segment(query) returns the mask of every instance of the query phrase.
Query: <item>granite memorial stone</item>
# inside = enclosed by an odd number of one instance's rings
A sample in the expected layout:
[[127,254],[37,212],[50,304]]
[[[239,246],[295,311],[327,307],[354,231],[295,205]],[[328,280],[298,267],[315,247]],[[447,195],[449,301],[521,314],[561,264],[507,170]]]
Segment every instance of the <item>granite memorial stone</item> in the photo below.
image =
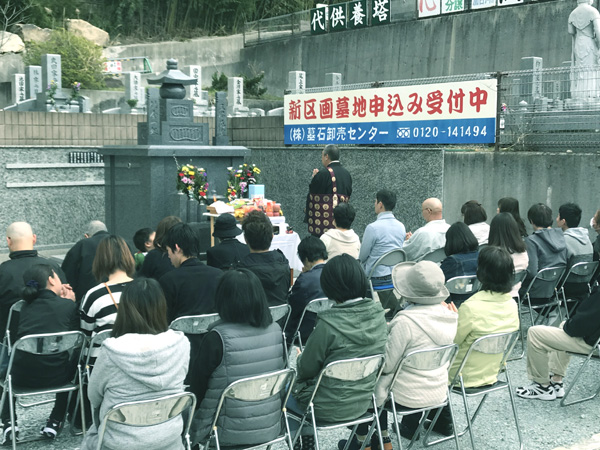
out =
[[56,85],[58,90],[62,89],[62,78],[61,59],[61,55],[55,54],[43,54],[42,57],[42,88],[47,90],[53,81]]
[[223,92],[216,92],[215,95],[216,100],[215,117],[215,136],[212,145],[221,146],[229,145],[227,126],[227,95]]
[[41,66],[27,66],[25,74],[26,94],[26,98],[36,98],[37,93],[42,92],[42,70]]
[[290,71],[288,77],[288,89],[295,92],[296,94],[300,94],[304,93],[304,89],[306,88],[306,73],[303,71]]
[[243,78],[239,77],[230,77],[228,80],[228,97],[229,113],[235,114],[239,110],[243,108]]
[[327,73],[326,76],[326,85],[328,86],[332,86],[334,91],[335,90],[339,90],[341,88],[342,82],[342,74],[340,73]]
[[25,74],[16,74],[13,76],[12,91],[12,100],[14,104],[23,102],[27,99],[26,95],[25,82]]

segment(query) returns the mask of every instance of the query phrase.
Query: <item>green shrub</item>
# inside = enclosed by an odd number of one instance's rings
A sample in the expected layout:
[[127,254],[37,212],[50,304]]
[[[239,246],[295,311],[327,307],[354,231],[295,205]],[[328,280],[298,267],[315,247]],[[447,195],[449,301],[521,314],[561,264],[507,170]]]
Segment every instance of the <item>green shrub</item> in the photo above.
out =
[[62,87],[70,86],[75,82],[80,82],[83,89],[101,89],[105,87],[104,77],[102,73],[104,60],[102,53],[102,48],[82,37],[74,35],[63,29],[58,29],[53,31],[49,40],[44,42],[30,42],[26,44],[26,51],[24,58],[25,65],[40,65],[42,54],[60,54],[62,65]]
[[[267,92],[267,88],[262,87],[261,85],[264,78],[264,72],[261,72],[253,76],[248,76],[244,74],[238,75],[238,76],[243,78],[244,82],[244,96],[250,98],[261,98]],[[212,76],[212,83],[209,90],[216,92],[228,90],[228,77],[223,73],[215,72]]]

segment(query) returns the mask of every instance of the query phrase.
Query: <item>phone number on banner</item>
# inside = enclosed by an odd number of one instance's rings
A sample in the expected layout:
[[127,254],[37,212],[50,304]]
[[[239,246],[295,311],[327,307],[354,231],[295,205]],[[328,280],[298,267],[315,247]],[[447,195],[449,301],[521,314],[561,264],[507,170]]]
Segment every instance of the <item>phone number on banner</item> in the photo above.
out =
[[285,125],[285,145],[325,144],[464,144],[473,143],[486,144],[495,142],[495,118],[485,118],[483,119],[469,119],[426,121],[383,122],[371,122],[319,125],[315,124],[299,125]]

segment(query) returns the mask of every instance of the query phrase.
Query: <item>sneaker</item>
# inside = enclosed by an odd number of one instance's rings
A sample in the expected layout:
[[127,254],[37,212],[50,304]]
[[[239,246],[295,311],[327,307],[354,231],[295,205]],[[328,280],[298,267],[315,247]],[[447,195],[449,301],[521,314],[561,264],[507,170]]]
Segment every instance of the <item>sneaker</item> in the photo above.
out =
[[564,397],[565,393],[564,386],[563,382],[556,382],[550,381],[550,384],[554,390],[556,398],[559,399]]
[[527,399],[537,399],[549,401],[550,400],[555,400],[557,397],[554,387],[552,385],[544,386],[539,383],[535,382],[531,384],[532,385],[517,388],[516,393],[519,397]]
[[302,448],[302,450],[315,450],[315,440],[314,436],[310,435],[305,435],[307,436],[301,436]]
[[[374,433],[371,439],[371,450],[380,450],[380,447],[379,438],[377,434],[378,433]],[[385,437],[386,436],[382,437],[383,445],[383,450],[393,450],[392,442],[390,437],[389,436]],[[365,448],[369,448],[368,446]]]
[[40,434],[47,438],[52,439],[56,438],[57,435],[62,427],[62,422],[54,420],[55,419],[49,418],[45,426],[41,429]]
[[3,420],[3,444],[11,443],[12,439],[12,434],[14,430],[15,436],[15,440],[19,442],[19,430],[18,425],[16,422],[14,428],[12,425],[10,421],[11,420]]
[[[362,446],[363,443],[359,441],[355,435],[350,443],[349,447],[348,445],[348,450],[360,450]],[[338,450],[344,450],[345,447],[348,441],[345,438],[344,440],[340,440],[338,443]],[[371,445],[367,445],[364,450],[371,450]]]
[[[403,420],[399,425],[400,433],[400,435],[406,439],[411,440],[413,440],[413,437],[416,431],[416,428],[412,427],[411,426],[406,424],[405,424]],[[420,436],[418,434],[414,440],[416,441],[419,440]]]

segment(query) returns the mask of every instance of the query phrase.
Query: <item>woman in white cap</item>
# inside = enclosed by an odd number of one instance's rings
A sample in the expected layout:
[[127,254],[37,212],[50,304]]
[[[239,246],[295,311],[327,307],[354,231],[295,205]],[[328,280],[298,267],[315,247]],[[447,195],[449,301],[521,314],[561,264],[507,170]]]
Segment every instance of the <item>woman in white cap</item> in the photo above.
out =
[[[457,328],[457,315],[455,306],[444,302],[450,295],[445,286],[444,274],[438,265],[429,261],[399,263],[393,268],[392,277],[396,297],[407,304],[406,308],[399,312],[389,324],[389,332],[385,354],[386,358],[382,375],[376,387],[377,404],[381,406],[386,400],[391,387],[398,407],[422,408],[442,403],[447,397],[448,374],[447,367],[431,371],[423,371],[411,368],[402,371],[392,387],[393,377],[402,358],[409,352],[453,344]],[[411,440],[423,414],[419,413],[403,417],[400,429],[401,435]],[[384,450],[392,450],[392,445],[388,432],[388,413],[383,409],[380,416]],[[353,442],[350,448],[360,448],[361,441],[367,433],[368,426],[359,426],[357,432],[358,442]],[[452,429],[439,429],[436,425],[435,430],[444,434],[452,434]],[[378,440],[375,436],[372,440],[374,444]]]

